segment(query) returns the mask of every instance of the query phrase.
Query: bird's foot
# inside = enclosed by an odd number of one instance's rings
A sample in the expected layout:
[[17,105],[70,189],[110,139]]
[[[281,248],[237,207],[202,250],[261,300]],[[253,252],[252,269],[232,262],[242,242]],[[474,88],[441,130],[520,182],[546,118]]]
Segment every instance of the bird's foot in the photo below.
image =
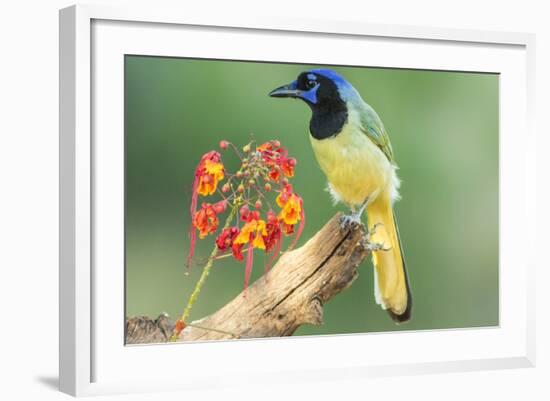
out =
[[354,213],[350,215],[343,215],[340,219],[340,226],[342,230],[354,229],[356,227],[362,224],[360,217],[362,215]]
[[370,228],[365,237],[367,241],[370,241],[375,234],[378,228],[378,227],[383,226],[383,223],[376,223]]
[[383,225],[382,223],[378,223],[373,225],[369,231],[368,231],[363,240],[363,245],[365,249],[371,252],[376,251],[387,251],[391,250],[391,247],[387,248],[388,247],[385,247],[383,243],[375,242],[372,241],[372,238],[376,232],[378,227]]
[[379,251],[387,251],[391,250],[391,247],[385,247],[383,243],[380,243],[365,241],[363,245],[366,250],[370,252]]

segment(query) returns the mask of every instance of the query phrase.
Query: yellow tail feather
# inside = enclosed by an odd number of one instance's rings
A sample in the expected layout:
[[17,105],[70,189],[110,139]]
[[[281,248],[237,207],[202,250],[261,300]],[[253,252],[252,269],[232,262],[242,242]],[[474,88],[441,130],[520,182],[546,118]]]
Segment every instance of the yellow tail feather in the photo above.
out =
[[367,207],[368,223],[369,231],[374,232],[370,242],[382,244],[384,249],[372,252],[372,258],[375,270],[375,294],[377,302],[385,309],[396,322],[404,322],[410,319],[412,304],[412,299],[398,231],[391,203],[388,199],[379,198]]

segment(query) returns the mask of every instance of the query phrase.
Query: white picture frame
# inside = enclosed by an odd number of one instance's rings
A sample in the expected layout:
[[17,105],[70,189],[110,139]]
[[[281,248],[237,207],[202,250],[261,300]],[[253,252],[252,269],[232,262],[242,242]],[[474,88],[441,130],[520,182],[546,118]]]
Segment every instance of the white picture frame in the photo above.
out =
[[[529,243],[514,248],[514,229],[527,226],[530,232],[536,232],[535,191],[535,136],[532,126],[534,75],[534,35],[529,34],[383,25],[355,22],[321,21],[252,16],[237,20],[222,20],[200,15],[187,15],[184,9],[168,11],[154,8],[114,8],[106,6],[79,5],[60,10],[60,390],[73,395],[85,395],[204,388],[245,385],[243,375],[260,383],[277,377],[279,381],[318,380],[375,376],[535,366],[534,273],[537,261],[534,245]],[[212,343],[158,346],[125,347],[121,333],[124,320],[121,274],[117,269],[120,259],[120,230],[106,225],[106,221],[120,222],[121,160],[122,156],[118,134],[121,124],[121,71],[117,70],[123,53],[144,54],[209,56],[224,34],[234,43],[260,33],[265,41],[273,41],[270,60],[326,63],[331,60],[305,54],[301,60],[290,51],[285,55],[278,53],[277,42],[282,40],[325,41],[328,47],[332,36],[351,41],[357,46],[368,45],[385,60],[374,62],[384,66],[497,72],[501,74],[501,223],[500,327],[495,328],[319,337],[277,340],[258,340]],[[193,369],[183,375],[157,374],[140,366],[163,366],[184,351]],[[261,53],[261,49],[226,44],[215,56],[221,58],[249,59]],[[394,357],[375,352],[398,335],[404,350]],[[192,35],[202,46],[181,46],[180,35]],[[410,59],[405,66],[402,60],[411,47],[427,56]],[[116,133],[99,141],[93,136],[96,131]],[[521,147],[512,139],[512,132],[521,132]],[[391,53],[379,48],[399,46],[400,51]],[[522,185],[524,191],[515,191],[507,182]],[[208,362],[212,357],[219,362],[214,369]],[[345,62],[360,65],[365,61],[358,59]],[[107,265],[116,267],[106,272],[100,269]],[[289,355],[292,355],[292,368],[287,368]],[[322,358],[318,356],[321,345],[324,351]],[[101,290],[101,299],[93,296]],[[244,352],[249,360],[241,361]]]

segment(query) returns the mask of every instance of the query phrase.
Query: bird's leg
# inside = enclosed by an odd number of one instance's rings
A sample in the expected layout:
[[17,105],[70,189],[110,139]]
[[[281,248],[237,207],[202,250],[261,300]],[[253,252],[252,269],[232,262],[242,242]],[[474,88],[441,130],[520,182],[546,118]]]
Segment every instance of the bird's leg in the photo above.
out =
[[351,214],[342,216],[341,221],[341,227],[344,229],[348,228],[350,225],[355,224],[361,224],[361,217],[369,201],[369,198],[367,198],[357,211],[354,206],[349,207],[351,208]]
[[363,213],[369,202],[370,198],[369,196],[360,207],[358,211],[353,213],[352,216],[353,217],[358,221],[360,221]]

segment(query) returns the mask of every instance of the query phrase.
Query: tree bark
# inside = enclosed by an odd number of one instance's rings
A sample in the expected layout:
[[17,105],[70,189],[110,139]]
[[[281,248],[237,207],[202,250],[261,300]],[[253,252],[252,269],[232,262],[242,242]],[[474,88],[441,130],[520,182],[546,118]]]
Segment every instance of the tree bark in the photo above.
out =
[[[323,321],[323,305],[336,295],[351,285],[358,275],[357,268],[368,254],[368,242],[364,225],[352,223],[343,228],[340,221],[342,214],[338,213],[302,247],[283,254],[271,270],[235,298],[213,314],[193,322],[183,330],[178,341],[212,340],[285,336],[291,336],[299,326],[306,324],[320,325]],[[127,344],[159,342],[168,341],[174,324],[167,316],[162,315],[154,320],[144,317],[134,317],[127,320]]]

